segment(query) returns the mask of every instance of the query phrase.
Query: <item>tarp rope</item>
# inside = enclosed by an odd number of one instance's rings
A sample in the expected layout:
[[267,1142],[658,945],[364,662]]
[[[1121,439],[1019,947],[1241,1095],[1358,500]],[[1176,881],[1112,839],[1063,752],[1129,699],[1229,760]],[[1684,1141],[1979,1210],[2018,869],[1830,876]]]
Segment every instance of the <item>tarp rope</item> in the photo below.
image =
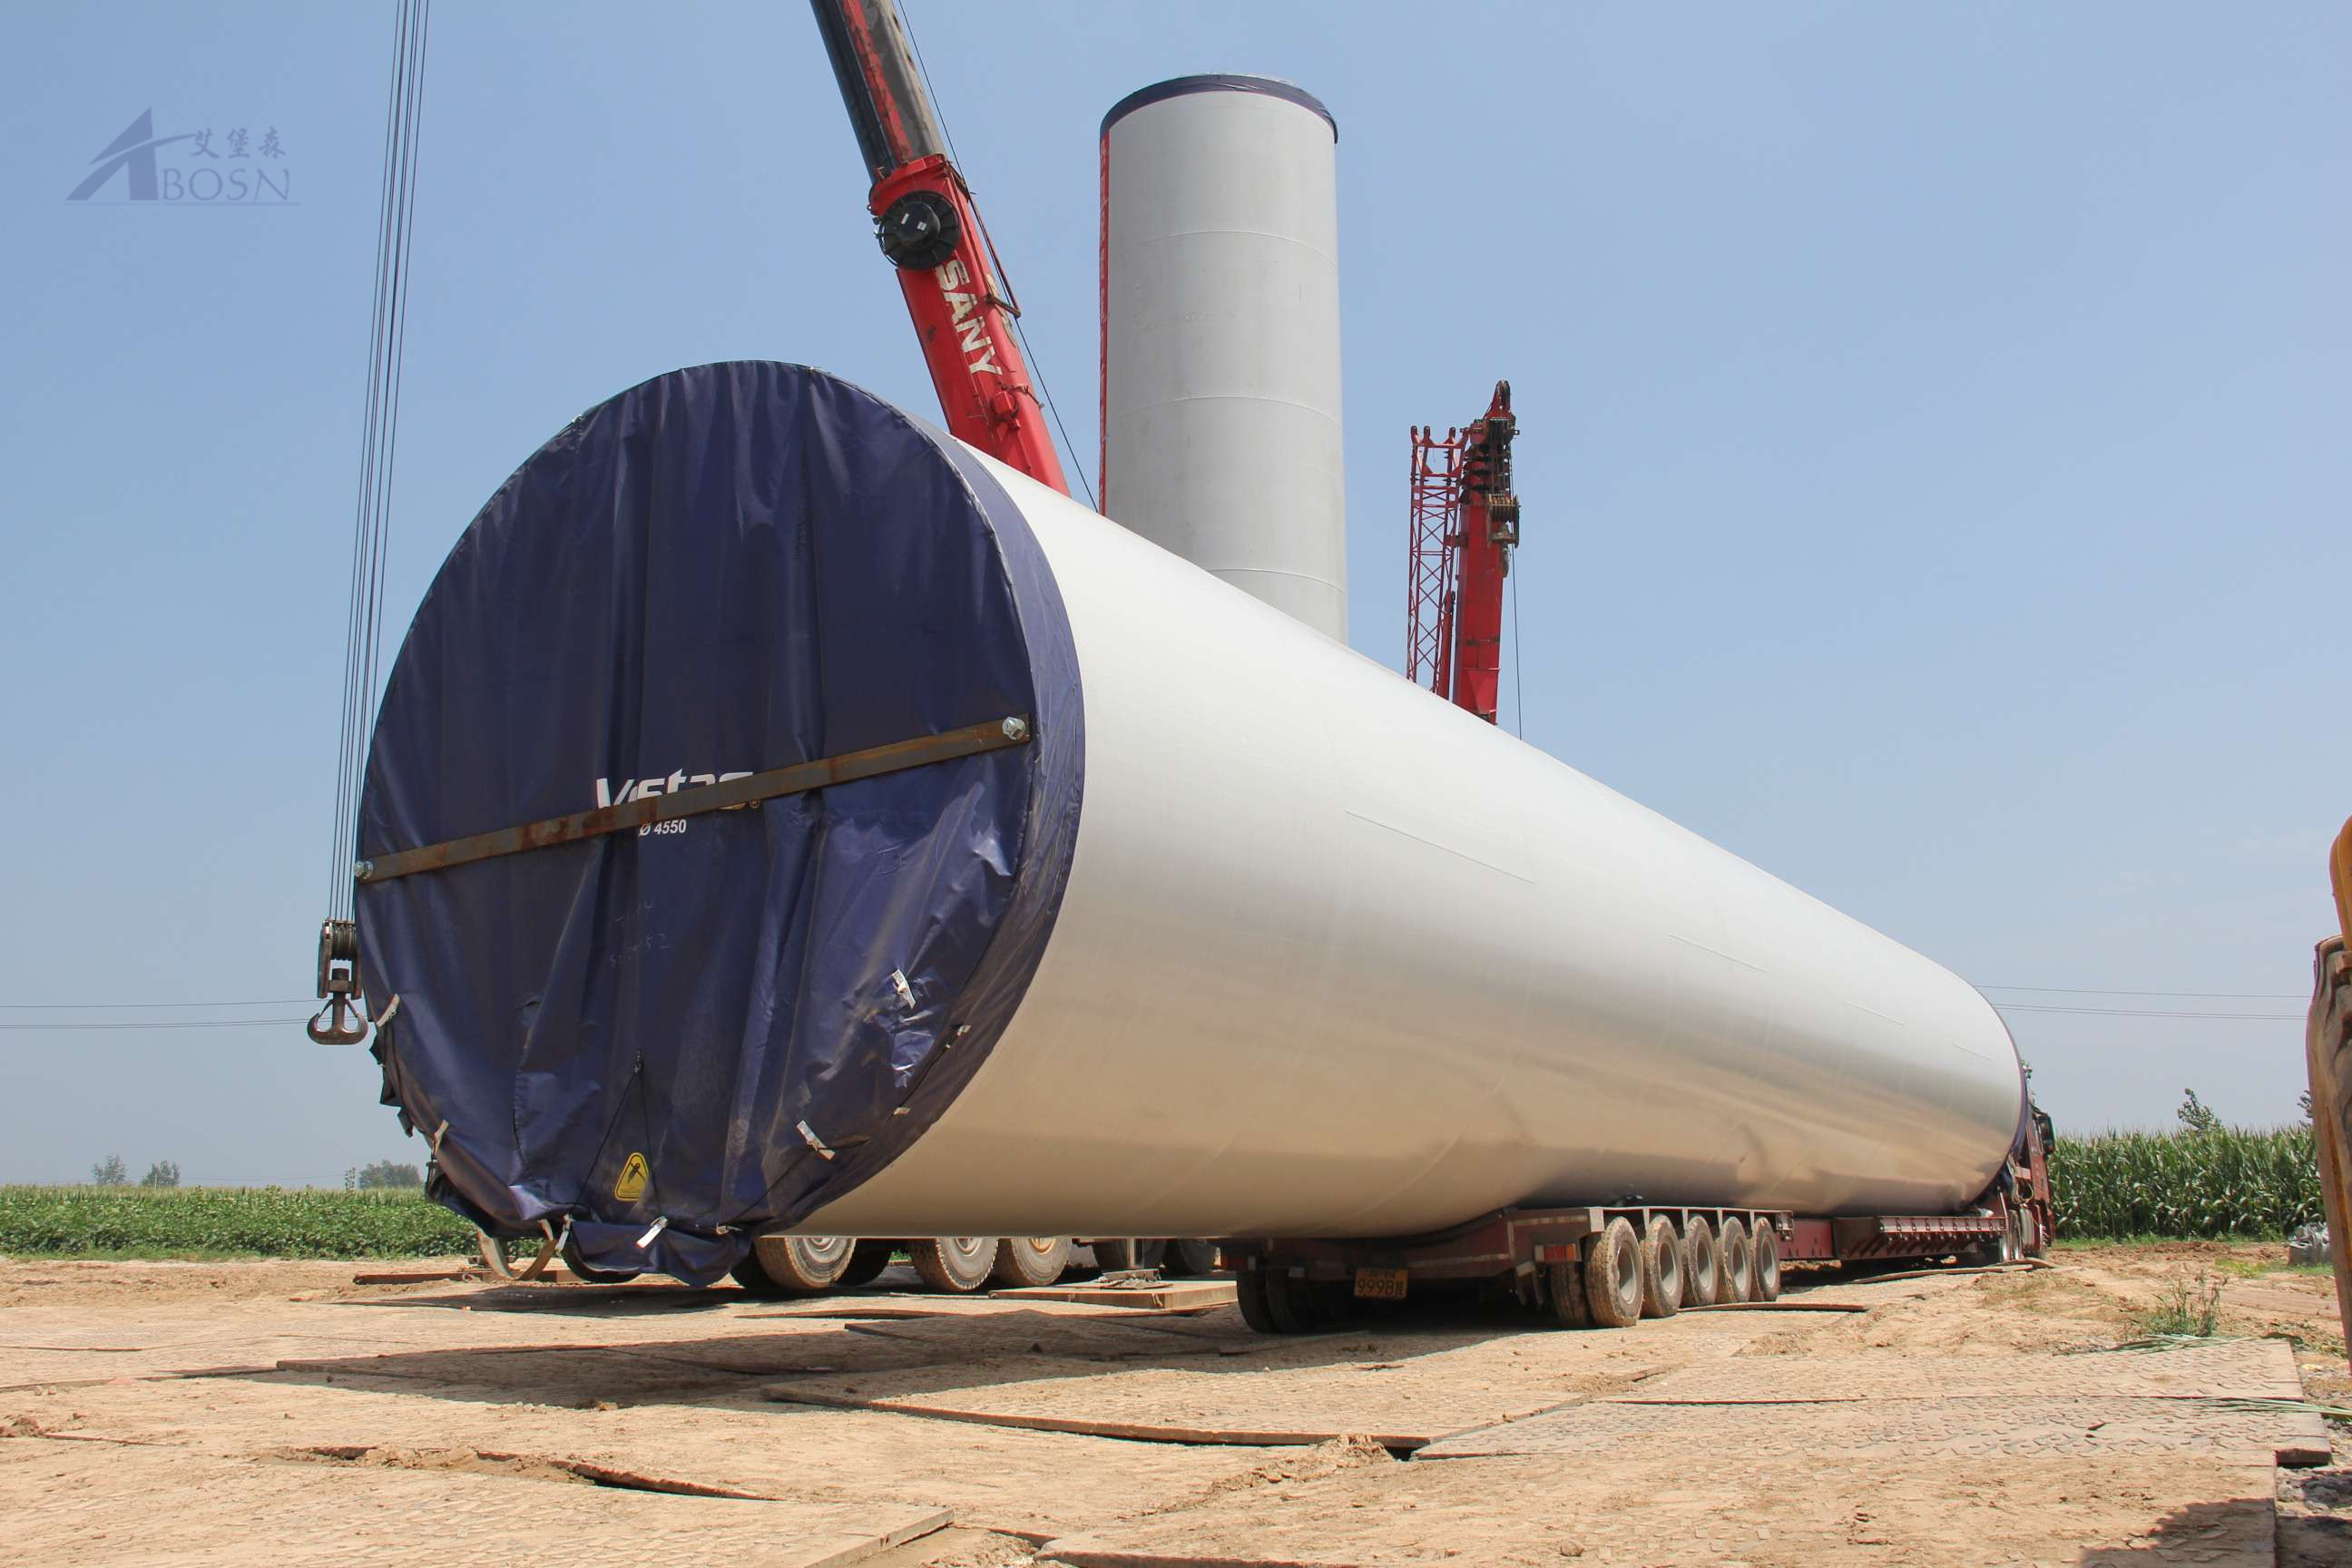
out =
[[382,616],[408,297],[422,86],[429,20],[430,0],[396,0],[394,61],[388,100],[357,503],[354,522],[327,910],[330,922],[352,916],[359,796],[380,667]]

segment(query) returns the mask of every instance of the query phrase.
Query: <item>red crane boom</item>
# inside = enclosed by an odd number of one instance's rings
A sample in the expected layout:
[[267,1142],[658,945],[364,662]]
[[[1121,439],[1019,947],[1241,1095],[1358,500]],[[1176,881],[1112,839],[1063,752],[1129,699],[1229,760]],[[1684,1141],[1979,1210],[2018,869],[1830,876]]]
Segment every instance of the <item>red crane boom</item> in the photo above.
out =
[[867,204],[882,251],[896,268],[950,434],[1064,493],[1069,493],[1049,426],[1012,327],[1018,311],[966,183],[955,166],[894,0],[811,0],[872,184]]
[[1465,428],[1450,428],[1441,439],[1426,426],[1411,431],[1407,677],[1491,723],[1496,721],[1504,595],[1511,551],[1518,542],[1519,502],[1512,489],[1511,446],[1517,428],[1507,382],[1497,382],[1489,408]]

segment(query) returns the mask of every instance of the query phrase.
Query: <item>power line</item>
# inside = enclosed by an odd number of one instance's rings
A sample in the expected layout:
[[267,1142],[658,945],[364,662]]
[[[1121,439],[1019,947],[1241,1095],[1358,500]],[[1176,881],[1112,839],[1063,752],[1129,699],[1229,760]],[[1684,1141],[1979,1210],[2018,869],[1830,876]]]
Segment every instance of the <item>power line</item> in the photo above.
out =
[[309,1005],[311,998],[273,998],[231,1001],[145,1002],[86,1003],[79,1002],[30,1004],[21,1003],[0,1003],[0,1011],[40,1010],[45,1011],[72,1010],[79,1011],[194,1009],[247,1006]]
[[1995,1004],[1996,1009],[2003,1013],[2026,1013],[2188,1019],[2267,1020],[2301,1019],[2303,1014],[2177,1010],[2065,1005],[2041,1004]]
[[167,1030],[266,1026],[299,1025],[308,1021],[305,1016],[286,1017],[112,1022],[0,1022],[0,1030]]
[[2231,993],[2189,991],[2120,990],[2085,987],[2058,987],[1983,984],[1979,990],[2079,995],[2099,995],[2162,998],[2252,1000],[2301,1000],[2301,994]]
[[[37,1003],[0,1003],[0,1011],[88,1011],[199,1009],[250,1006],[311,1005],[312,997],[248,999],[118,1002],[77,1001]],[[2301,1000],[2299,994],[2139,990],[2100,988],[1981,984],[1979,990],[2064,995],[2211,1000]],[[2010,1003],[1996,1005],[2008,1011],[2112,1011],[2165,1016],[2298,1016],[2302,1015],[2234,1014],[2204,1015],[2183,1011],[2084,1008],[2048,1004]]]

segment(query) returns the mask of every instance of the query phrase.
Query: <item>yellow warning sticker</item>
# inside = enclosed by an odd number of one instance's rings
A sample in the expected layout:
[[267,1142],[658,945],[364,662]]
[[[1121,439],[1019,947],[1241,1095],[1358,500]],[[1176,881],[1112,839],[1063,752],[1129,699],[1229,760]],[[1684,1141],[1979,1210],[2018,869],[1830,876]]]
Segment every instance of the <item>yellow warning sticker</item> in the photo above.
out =
[[614,1198],[624,1203],[635,1203],[644,1195],[649,1183],[650,1175],[648,1163],[643,1152],[631,1152],[628,1157],[613,1188]]

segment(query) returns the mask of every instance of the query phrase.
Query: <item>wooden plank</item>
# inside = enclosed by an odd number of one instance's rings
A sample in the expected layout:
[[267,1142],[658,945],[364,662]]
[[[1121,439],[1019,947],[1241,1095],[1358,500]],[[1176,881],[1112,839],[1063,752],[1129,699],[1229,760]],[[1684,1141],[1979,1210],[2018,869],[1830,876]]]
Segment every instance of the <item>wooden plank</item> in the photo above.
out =
[[1169,1282],[1151,1287],[1102,1286],[1088,1283],[997,1289],[990,1292],[991,1299],[1124,1307],[1158,1311],[1205,1310],[1235,1304],[1237,1286],[1230,1279],[1216,1280]]
[[1356,1559],[1301,1558],[1287,1554],[1235,1556],[1228,1553],[1173,1554],[1160,1551],[1122,1549],[1088,1537],[1074,1536],[1047,1541],[1040,1550],[1039,1563],[1075,1568],[1355,1568]]
[[1366,1436],[1372,1442],[1390,1448],[1418,1448],[1432,1440],[1432,1434],[1351,1434],[1330,1430],[1257,1430],[1239,1428],[1210,1428],[961,1408],[884,1398],[868,1398],[788,1385],[771,1386],[763,1395],[773,1401],[829,1408],[864,1410],[960,1423],[1122,1439],[1203,1446],[1305,1447],[1328,1442],[1344,1436]]
[[1781,1300],[1767,1302],[1729,1302],[1682,1307],[1682,1312],[1745,1311],[1770,1311],[1863,1313],[1874,1310],[1869,1304],[1845,1303],[1793,1300]]
[[790,1568],[844,1568],[946,1529],[955,1521],[952,1510],[941,1510],[875,1533],[845,1536],[834,1542],[820,1542],[813,1550],[815,1554],[793,1559]]

